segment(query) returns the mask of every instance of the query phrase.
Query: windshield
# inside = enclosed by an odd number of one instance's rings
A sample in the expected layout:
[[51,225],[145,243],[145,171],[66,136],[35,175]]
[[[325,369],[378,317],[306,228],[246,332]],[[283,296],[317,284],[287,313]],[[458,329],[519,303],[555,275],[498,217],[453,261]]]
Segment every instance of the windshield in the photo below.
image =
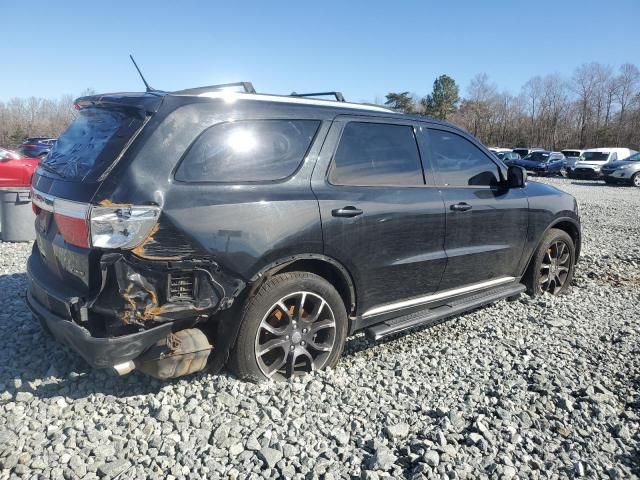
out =
[[548,152],[544,152],[536,151],[537,152],[533,152],[525,157],[524,160],[526,160],[536,162],[544,162],[548,160],[550,155]]
[[528,154],[529,150],[527,149],[514,149],[513,152],[518,154],[522,157],[526,156]]
[[88,177],[97,178],[118,156],[127,142],[142,124],[142,118],[137,115],[131,115],[125,111],[105,108],[88,107],[81,110],[76,118],[58,140],[42,164],[43,168],[53,172],[66,179],[82,181]]
[[609,152],[584,152],[582,155],[582,160],[591,161],[605,161],[607,160],[609,156]]
[[21,157],[13,151],[1,148],[0,148],[0,160],[5,160],[18,159]]
[[640,152],[637,153],[632,155],[631,156],[624,159],[621,161],[630,162],[636,162],[640,161]]
[[580,155],[580,151],[568,150],[563,150],[562,153],[567,157],[579,157]]

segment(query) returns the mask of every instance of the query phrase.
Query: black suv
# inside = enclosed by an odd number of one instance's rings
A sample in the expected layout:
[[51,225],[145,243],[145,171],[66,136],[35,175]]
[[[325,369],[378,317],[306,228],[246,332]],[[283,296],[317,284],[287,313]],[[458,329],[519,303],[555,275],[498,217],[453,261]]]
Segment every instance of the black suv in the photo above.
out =
[[366,105],[320,99],[298,94],[287,96],[257,94],[247,82],[243,93],[212,87],[170,93],[110,94],[77,99],[79,114],[34,174],[33,191],[37,236],[28,264],[28,305],[42,325],[96,367],[109,367],[123,375],[135,368],[159,378],[171,378],[209,367],[215,372],[228,363],[238,376],[249,379],[284,378],[337,364],[346,336],[363,329],[374,340],[524,292],[560,294],[569,287],[582,242],[575,198],[548,185],[526,181],[526,172],[518,166],[506,167],[473,137],[450,124]]

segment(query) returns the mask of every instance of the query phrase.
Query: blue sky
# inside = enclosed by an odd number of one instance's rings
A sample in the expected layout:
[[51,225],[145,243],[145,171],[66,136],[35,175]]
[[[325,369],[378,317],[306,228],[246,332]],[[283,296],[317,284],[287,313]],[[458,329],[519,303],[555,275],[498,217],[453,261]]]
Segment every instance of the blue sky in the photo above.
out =
[[585,62],[596,61],[617,66],[627,61],[640,65],[640,36],[636,33],[640,16],[640,0],[542,0],[525,2],[501,0],[419,1],[339,1],[307,2],[262,1],[223,2],[182,0],[178,2],[115,1],[111,2],[3,0],[0,51],[4,72],[0,79],[0,101],[16,96],[57,97],[65,93],[77,95],[89,87],[99,92],[140,90],[141,84],[126,55],[133,53],[152,86],[168,90],[242,80],[253,81],[259,92],[283,93],[337,89],[354,101],[372,101],[388,92],[407,90],[421,95],[430,92],[435,77],[445,72],[455,78],[465,92],[469,80],[477,73],[485,72],[502,89],[517,93],[524,82],[534,75],[552,73],[569,76],[575,67]]

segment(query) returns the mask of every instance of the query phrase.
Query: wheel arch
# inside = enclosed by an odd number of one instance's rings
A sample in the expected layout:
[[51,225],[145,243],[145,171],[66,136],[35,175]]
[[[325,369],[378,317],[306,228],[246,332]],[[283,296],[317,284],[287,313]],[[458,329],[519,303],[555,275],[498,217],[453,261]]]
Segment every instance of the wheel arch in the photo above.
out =
[[559,229],[564,231],[573,239],[575,250],[575,262],[577,265],[581,250],[581,231],[579,221],[570,217],[559,217],[554,220],[540,235],[536,244],[529,256],[524,273],[525,276],[531,267],[532,262],[539,247],[546,234],[553,228]]
[[250,279],[250,292],[252,293],[258,290],[265,281],[274,275],[281,273],[295,271],[304,271],[316,274],[325,279],[335,287],[343,300],[348,316],[351,316],[355,311],[357,301],[355,285],[352,277],[348,270],[341,263],[334,259],[325,255],[319,254],[300,254],[275,261],[265,266]]

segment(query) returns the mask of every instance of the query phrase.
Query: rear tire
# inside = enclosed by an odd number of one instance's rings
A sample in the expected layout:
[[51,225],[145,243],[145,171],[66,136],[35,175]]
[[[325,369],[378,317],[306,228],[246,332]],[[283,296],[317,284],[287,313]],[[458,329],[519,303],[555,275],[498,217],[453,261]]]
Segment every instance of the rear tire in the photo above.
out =
[[290,272],[276,275],[266,281],[246,303],[236,344],[231,354],[229,367],[239,378],[256,382],[272,379],[283,380],[319,369],[335,366],[341,355],[347,334],[348,320],[345,307],[340,295],[330,283],[320,276],[307,272]]
[[569,288],[574,275],[575,263],[575,246],[571,237],[563,230],[552,228],[545,235],[533,257],[524,278],[525,285],[530,296],[536,297],[546,293],[553,295],[560,295],[566,293]]
[[631,185],[635,187],[640,188],[640,172],[638,172],[633,175],[631,179]]

